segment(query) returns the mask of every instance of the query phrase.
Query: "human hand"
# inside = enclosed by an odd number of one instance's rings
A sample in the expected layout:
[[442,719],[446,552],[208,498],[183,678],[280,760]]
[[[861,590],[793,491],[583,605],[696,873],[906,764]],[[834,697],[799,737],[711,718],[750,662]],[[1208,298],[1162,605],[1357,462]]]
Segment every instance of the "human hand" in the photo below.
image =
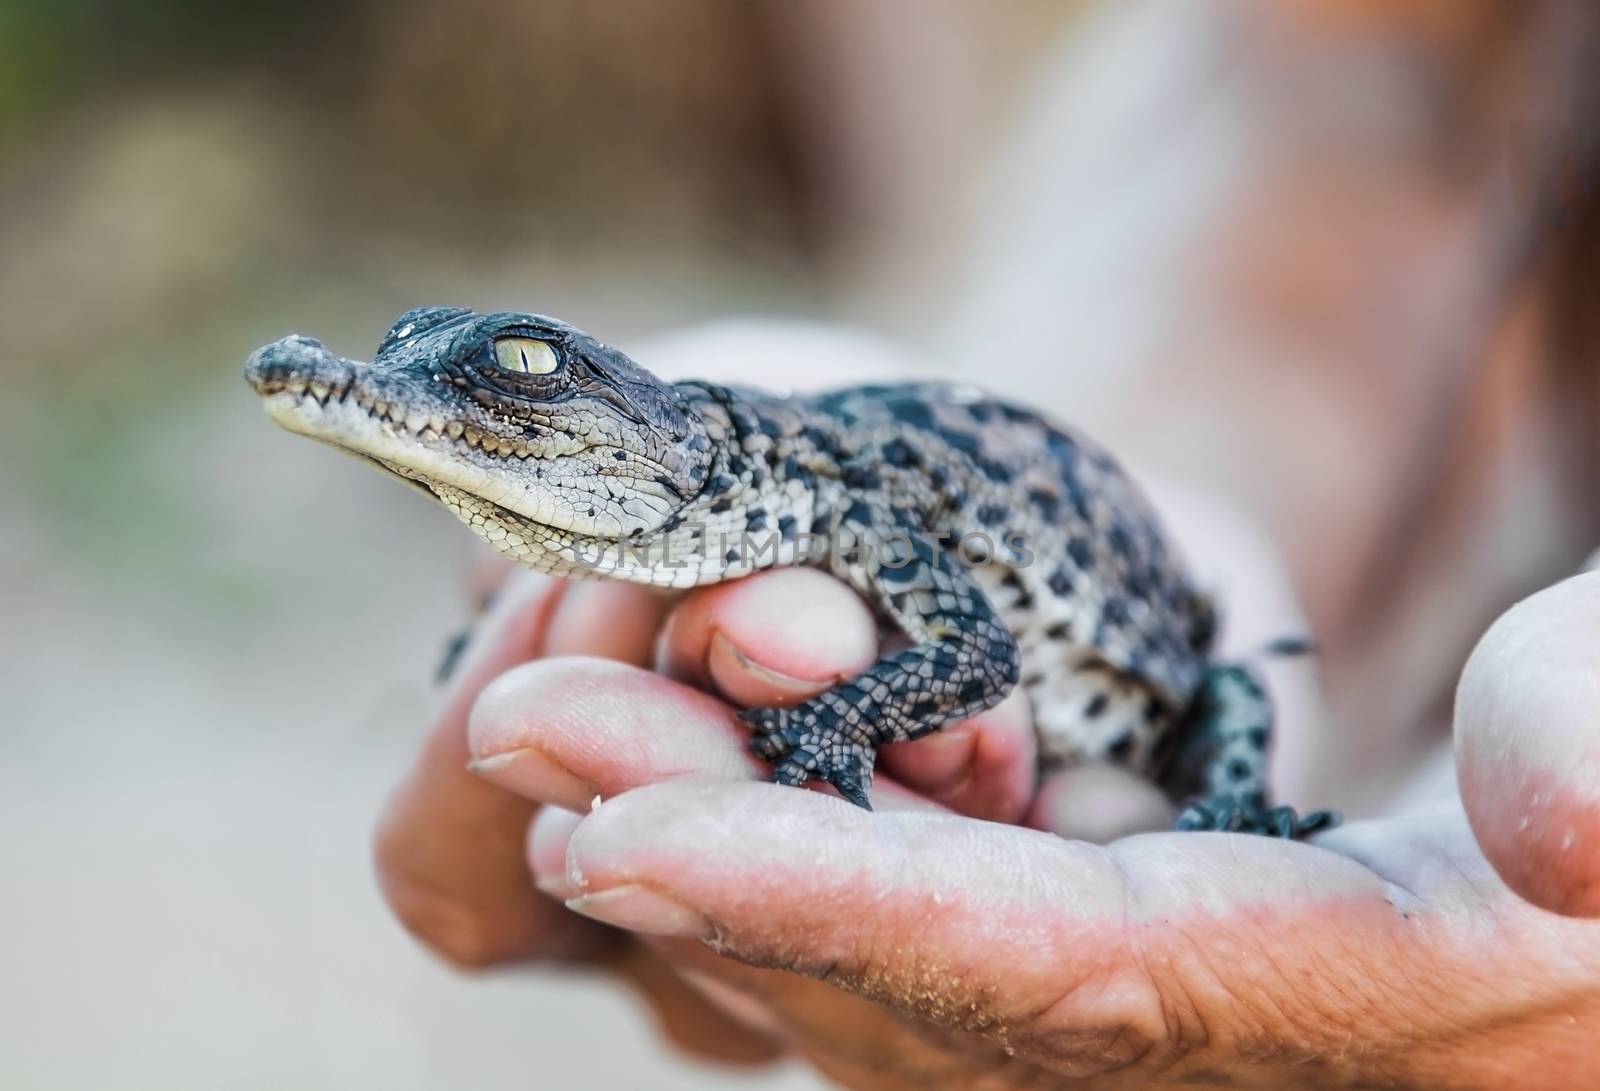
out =
[[[1003,824],[1020,817],[1070,833],[1085,786],[1028,797],[1031,737],[1018,699],[957,732],[886,753],[877,814],[867,815],[822,795],[764,786],[728,704],[705,695],[710,688],[741,704],[805,695],[875,654],[870,615],[841,588],[810,572],[780,572],[696,593],[668,616],[665,599],[622,585],[549,586],[525,579],[500,611],[385,827],[379,858],[396,911],[429,943],[470,966],[537,958],[599,957],[641,985],[679,1043],[726,1059],[761,1060],[786,1044],[854,1087],[1020,1085],[1050,1072],[1136,1086],[1197,1079],[1227,1086],[1330,1086],[1382,1082],[1405,1086],[1572,1086],[1600,1019],[1600,927],[1543,913],[1509,892],[1477,847],[1461,808],[1350,826],[1306,846],[1232,835],[1159,834],[1129,838],[1100,848]],[[1598,750],[1571,687],[1588,675],[1553,662],[1548,649],[1579,648],[1600,616],[1600,577],[1584,577],[1519,607],[1484,645],[1466,675],[1458,725],[1468,812],[1501,869],[1530,897],[1572,913],[1600,913],[1594,804],[1581,798]],[[1158,819],[1161,804],[1103,780],[1098,793],[1133,827]],[[571,896],[578,911],[647,938],[633,947],[560,907]],[[486,679],[528,655],[558,656],[514,669],[477,696],[469,737],[466,711]],[[468,749],[495,787],[464,772]],[[644,670],[657,644],[666,676]]]
[[[523,795],[496,788],[468,771],[468,711],[506,689],[504,679],[480,699],[484,686],[512,665],[532,659],[555,680],[598,672],[604,690],[608,671],[653,678],[637,668],[652,660],[669,601],[651,591],[618,584],[565,584],[520,572],[513,576],[472,642],[414,768],[396,792],[377,836],[378,871],[384,890],[401,921],[435,950],[463,968],[483,968],[531,960],[595,962],[612,967],[643,990],[678,1043],[727,1060],[756,1060],[776,1052],[764,1036],[743,1031],[696,998],[658,958],[563,908],[532,885],[523,845],[534,813],[552,830],[572,815],[536,807],[523,796],[557,796],[568,807],[583,809],[602,786],[579,785],[534,754],[508,765],[504,759],[476,763],[483,775],[516,782]],[[775,617],[792,626],[798,610],[813,620],[798,623],[803,645],[829,645],[805,663],[802,654],[777,660],[785,666],[829,677],[850,672],[874,653],[877,632],[865,607],[845,587],[813,572],[788,572],[691,595],[675,610],[662,650],[683,664],[693,656],[733,689],[761,694],[797,685],[743,658],[741,649],[772,638],[748,629]],[[909,744],[885,756],[886,765],[983,813],[1014,819],[1032,795],[1033,735],[1012,702],[938,741]],[[759,766],[741,747],[719,754],[695,752],[696,738],[629,717],[649,714],[649,704],[630,704],[625,686],[608,689],[614,707],[574,711],[574,736],[602,766],[614,749],[624,756],[653,740],[665,744],[649,756],[657,777],[681,762],[685,773],[753,777]],[[593,714],[598,722],[587,730],[582,717]],[[808,692],[820,687],[816,681],[797,683]],[[702,710],[716,703],[699,694]],[[702,641],[698,654],[683,642]],[[559,699],[547,711],[560,714]]]

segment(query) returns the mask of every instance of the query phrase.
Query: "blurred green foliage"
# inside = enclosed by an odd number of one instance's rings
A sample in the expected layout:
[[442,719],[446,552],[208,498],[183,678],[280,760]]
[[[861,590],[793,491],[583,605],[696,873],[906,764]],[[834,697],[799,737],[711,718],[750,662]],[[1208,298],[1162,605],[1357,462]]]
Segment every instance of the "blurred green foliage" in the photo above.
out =
[[92,93],[118,81],[233,66],[272,56],[262,45],[290,39],[313,24],[342,20],[349,9],[336,2],[305,0],[243,0],[211,4],[190,0],[3,0],[0,4],[0,141],[9,141],[48,118],[53,107],[80,94]]

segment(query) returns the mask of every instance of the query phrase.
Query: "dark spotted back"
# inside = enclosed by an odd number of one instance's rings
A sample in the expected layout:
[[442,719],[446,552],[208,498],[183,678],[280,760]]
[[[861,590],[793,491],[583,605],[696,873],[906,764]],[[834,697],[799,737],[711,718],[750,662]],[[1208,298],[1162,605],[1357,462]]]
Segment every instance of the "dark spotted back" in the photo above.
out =
[[946,532],[953,548],[963,535],[978,533],[999,544],[1010,538],[1024,546],[1022,557],[999,548],[999,560],[1018,563],[1020,583],[1074,605],[1072,632],[1056,634],[1067,642],[1091,648],[1109,665],[1149,683],[1176,707],[1184,707],[1200,682],[1217,628],[1211,599],[1195,588],[1168,543],[1150,501],[1110,455],[1088,439],[1046,422],[1037,415],[962,386],[924,383],[853,388],[785,402],[793,410],[809,406],[823,422],[832,422],[830,458],[842,463],[841,471],[880,491],[895,508],[916,513],[930,532]]

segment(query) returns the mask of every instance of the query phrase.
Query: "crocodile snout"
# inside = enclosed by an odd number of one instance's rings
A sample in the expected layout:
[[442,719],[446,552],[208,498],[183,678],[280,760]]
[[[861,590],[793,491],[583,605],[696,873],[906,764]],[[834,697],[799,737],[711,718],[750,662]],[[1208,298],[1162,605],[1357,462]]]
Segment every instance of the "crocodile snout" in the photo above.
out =
[[310,392],[324,401],[330,393],[342,395],[349,387],[355,375],[356,365],[332,353],[317,339],[300,335],[291,335],[255,350],[247,359],[244,370],[245,378],[258,395],[266,396],[286,391],[298,394]]

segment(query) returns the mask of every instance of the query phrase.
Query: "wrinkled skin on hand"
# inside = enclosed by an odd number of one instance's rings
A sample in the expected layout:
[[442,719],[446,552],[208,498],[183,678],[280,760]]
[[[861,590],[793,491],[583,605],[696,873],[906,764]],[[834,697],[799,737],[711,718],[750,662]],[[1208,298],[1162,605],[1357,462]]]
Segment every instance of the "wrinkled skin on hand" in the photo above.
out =
[[648,995],[668,1037],[696,1054],[749,1064],[794,1051],[842,1085],[863,1088],[1164,1087],[1574,1087],[1600,1057],[1600,922],[1600,848],[1600,711],[1590,664],[1600,636],[1600,575],[1573,579],[1517,607],[1489,634],[1466,671],[1455,727],[1465,800],[1428,812],[1353,824],[1303,844],[1226,834],[1116,834],[1163,827],[1171,807],[1151,789],[1110,769],[1072,769],[1034,790],[1028,708],[1016,697],[965,725],[885,752],[878,814],[862,813],[832,796],[766,785],[734,714],[739,707],[803,699],[874,659],[877,636],[870,614],[850,592],[817,573],[792,568],[698,591],[675,602],[621,583],[562,586],[517,574],[475,641],[412,772],[396,793],[378,836],[379,871],[393,910],[426,945],[466,968],[545,960],[586,960],[616,971]]

